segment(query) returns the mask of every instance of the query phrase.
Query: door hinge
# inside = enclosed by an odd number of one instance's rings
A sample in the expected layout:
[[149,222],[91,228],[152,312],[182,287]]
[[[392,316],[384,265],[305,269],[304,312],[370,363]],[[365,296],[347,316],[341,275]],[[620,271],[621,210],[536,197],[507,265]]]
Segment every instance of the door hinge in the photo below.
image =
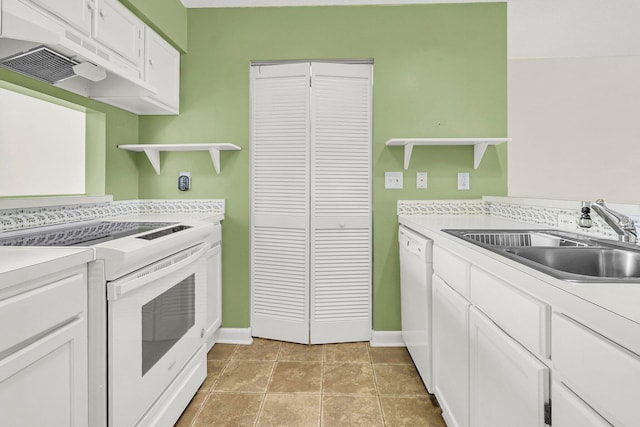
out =
[[312,78],[310,75],[309,82],[309,87],[312,87]]
[[551,425],[551,421],[552,411],[551,401],[548,402],[550,403],[545,403],[544,408],[544,420],[545,424],[550,425]]

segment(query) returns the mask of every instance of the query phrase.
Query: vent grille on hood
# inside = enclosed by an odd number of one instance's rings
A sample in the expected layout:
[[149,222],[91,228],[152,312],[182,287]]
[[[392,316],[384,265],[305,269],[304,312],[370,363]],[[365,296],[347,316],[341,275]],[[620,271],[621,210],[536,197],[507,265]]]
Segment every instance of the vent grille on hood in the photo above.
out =
[[40,46],[29,51],[8,57],[0,60],[0,66],[37,79],[53,84],[75,76],[73,69],[77,62],[58,53],[45,46]]

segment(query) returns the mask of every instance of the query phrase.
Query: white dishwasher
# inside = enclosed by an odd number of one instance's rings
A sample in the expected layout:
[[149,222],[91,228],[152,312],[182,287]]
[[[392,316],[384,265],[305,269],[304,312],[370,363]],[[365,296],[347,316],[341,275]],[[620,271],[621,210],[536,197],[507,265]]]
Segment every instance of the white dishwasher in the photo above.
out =
[[431,301],[432,275],[433,241],[401,225],[399,229],[399,242],[401,285],[401,305],[402,337],[418,371],[428,391],[432,393],[431,327],[432,321],[432,305]]

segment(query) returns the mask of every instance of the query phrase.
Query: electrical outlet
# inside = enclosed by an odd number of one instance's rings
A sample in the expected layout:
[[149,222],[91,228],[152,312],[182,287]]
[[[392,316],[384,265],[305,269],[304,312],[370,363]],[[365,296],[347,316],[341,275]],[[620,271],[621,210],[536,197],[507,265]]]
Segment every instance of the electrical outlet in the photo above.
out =
[[417,173],[416,184],[416,188],[419,189],[426,189],[427,187],[427,172],[419,172]]
[[469,173],[467,172],[462,172],[458,173],[458,190],[469,190],[470,188],[470,184]]
[[403,172],[385,172],[385,189],[403,189]]

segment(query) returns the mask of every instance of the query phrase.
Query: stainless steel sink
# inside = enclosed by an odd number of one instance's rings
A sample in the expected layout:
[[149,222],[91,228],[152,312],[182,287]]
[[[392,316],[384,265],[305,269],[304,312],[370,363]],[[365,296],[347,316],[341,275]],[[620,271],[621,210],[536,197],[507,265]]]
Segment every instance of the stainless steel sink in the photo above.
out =
[[483,246],[506,247],[536,247],[540,246],[544,247],[567,246],[593,246],[597,244],[576,234],[553,230],[455,230],[449,229],[444,231],[471,242]]
[[602,239],[593,239],[576,234],[557,230],[468,230],[442,230],[450,234],[542,272],[563,280],[587,283],[640,283],[640,248]]
[[[640,252],[623,249],[600,247],[564,247],[558,248],[530,247],[528,248],[506,248],[505,252],[514,256],[519,257],[560,272],[592,278],[609,279],[631,279],[640,280]],[[565,274],[561,278],[577,280],[582,279],[577,277],[570,277]]]

